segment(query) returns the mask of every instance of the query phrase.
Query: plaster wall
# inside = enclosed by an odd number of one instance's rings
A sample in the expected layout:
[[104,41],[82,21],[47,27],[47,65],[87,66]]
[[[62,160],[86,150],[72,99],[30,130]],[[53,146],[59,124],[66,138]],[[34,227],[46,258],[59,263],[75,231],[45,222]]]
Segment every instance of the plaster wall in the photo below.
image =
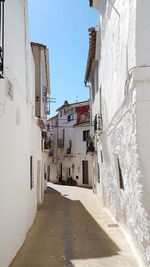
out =
[[[124,101],[125,89],[126,80],[128,79],[128,70],[134,66],[135,66],[135,20],[136,8],[134,0],[130,1],[119,1],[117,0],[113,2],[117,11],[114,10],[108,0],[107,7],[105,16],[103,19],[101,33],[102,33],[101,48],[101,62],[99,70],[100,83],[102,88],[102,102],[103,116],[105,117],[104,124],[104,129],[108,129],[107,128],[116,111]],[[132,23],[129,21],[132,20]]]
[[[75,180],[77,175],[80,178],[77,181],[78,185],[83,185],[82,168],[82,160],[88,160],[89,176],[89,186],[93,185],[92,184],[92,179],[91,170],[92,158],[90,154],[86,155],[86,142],[83,142],[83,130],[90,130],[90,124],[84,124],[76,125],[77,119],[77,111],[76,113],[73,106],[82,106],[84,103],[76,103],[71,106],[69,112],[69,107],[62,109],[62,116],[60,116],[60,111],[56,117],[52,118],[49,123],[52,127],[52,132],[51,139],[53,143],[54,151],[54,155],[49,159],[50,165],[51,181],[57,182],[60,175],[60,164],[62,164],[62,177],[65,181],[69,175],[69,167],[70,169],[70,174]],[[65,130],[64,143],[64,148],[58,148],[57,138],[63,140],[63,130]],[[69,147],[69,141],[72,141],[71,154],[67,154],[67,150]],[[73,120],[68,122],[68,116],[73,114]],[[54,125],[56,125],[57,120],[58,127]]]
[[83,141],[83,131],[90,130],[90,126],[85,124],[86,125],[80,125],[75,127],[74,132],[74,153],[75,157],[73,160],[73,162],[75,166],[74,174],[74,178],[76,178],[77,175],[80,178],[77,180],[77,184],[81,186],[83,186],[83,180],[82,165],[82,161],[88,161],[88,172],[89,186],[92,186],[92,156],[89,152],[87,155],[86,150],[86,141]]
[[57,175],[57,164],[52,162],[52,164],[50,161],[50,182],[58,182]]
[[[16,0],[5,2],[5,49],[4,80],[0,80],[0,126],[1,130],[0,139],[0,160],[0,215],[1,219],[0,228],[0,267],[7,267],[10,263],[21,246],[25,238],[27,231],[32,224],[36,213],[37,205],[37,160],[41,160],[41,149],[38,144],[41,136],[40,130],[34,118],[34,90],[35,86],[34,75],[34,64],[29,42],[27,17],[27,1]],[[30,156],[33,156],[33,190],[30,189]],[[8,86],[11,82],[12,90],[12,98],[8,93]]]
[[[107,0],[106,12],[102,19],[101,54],[101,61],[99,69],[99,81],[102,91],[102,99],[103,131],[103,135],[97,135],[98,159],[100,169],[101,183],[97,185],[98,196],[103,198],[103,204],[108,208],[111,213],[120,223],[128,234],[130,240],[136,249],[142,266],[150,266],[150,246],[149,227],[150,223],[149,186],[149,175],[150,171],[149,162],[149,152],[150,144],[149,140],[150,132],[149,121],[150,111],[149,107],[150,95],[149,91],[150,83],[150,78],[149,67],[150,63],[149,56],[149,42],[150,30],[148,26],[149,21],[148,10],[150,6],[149,1],[132,0],[130,1],[112,1],[114,9]],[[99,108],[99,96],[98,93],[92,106],[93,115]],[[119,176],[118,163],[119,159],[125,190],[121,189]],[[103,163],[101,160],[101,150],[102,148],[104,158]]]

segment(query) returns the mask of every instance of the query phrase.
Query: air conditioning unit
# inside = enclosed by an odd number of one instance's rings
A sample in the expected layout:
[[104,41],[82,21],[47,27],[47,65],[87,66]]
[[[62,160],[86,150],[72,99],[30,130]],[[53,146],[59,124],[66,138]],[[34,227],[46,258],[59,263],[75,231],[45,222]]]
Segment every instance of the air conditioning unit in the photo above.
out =
[[102,133],[103,129],[102,116],[102,114],[98,114],[95,116],[94,123],[94,133],[99,132],[97,133]]

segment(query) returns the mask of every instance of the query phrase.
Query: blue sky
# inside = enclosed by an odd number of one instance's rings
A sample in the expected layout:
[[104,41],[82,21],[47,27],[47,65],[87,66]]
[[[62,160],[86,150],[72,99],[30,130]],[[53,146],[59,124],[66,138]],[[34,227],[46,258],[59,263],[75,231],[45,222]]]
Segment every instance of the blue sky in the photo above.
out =
[[30,31],[31,41],[42,43],[46,45],[49,49],[50,59],[51,93],[51,97],[56,98],[56,104],[51,103],[51,117],[55,114],[56,109],[63,104],[64,100],[68,100],[70,103],[73,102],[80,101],[88,99],[88,89],[84,87],[84,79],[87,57],[89,41],[88,34],[88,28],[92,26],[96,26],[98,22],[98,16],[96,11],[88,6],[88,0],[47,0],[43,1],[39,0],[29,0]]

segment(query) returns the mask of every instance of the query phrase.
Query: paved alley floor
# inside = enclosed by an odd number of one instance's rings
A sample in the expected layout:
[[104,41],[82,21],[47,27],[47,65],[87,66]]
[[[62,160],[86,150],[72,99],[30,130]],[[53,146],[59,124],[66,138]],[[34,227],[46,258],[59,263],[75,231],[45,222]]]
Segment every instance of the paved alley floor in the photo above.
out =
[[115,225],[107,213],[100,205],[99,201],[90,189],[56,185],[49,183],[49,187],[46,192],[44,201],[39,209],[33,226],[27,236],[26,241],[14,260],[10,267],[139,267],[134,256],[119,227]]

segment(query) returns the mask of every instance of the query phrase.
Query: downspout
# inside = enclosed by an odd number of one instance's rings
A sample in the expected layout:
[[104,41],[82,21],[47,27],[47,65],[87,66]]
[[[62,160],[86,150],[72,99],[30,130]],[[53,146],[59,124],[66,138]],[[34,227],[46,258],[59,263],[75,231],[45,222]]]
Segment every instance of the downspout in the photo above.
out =
[[[92,185],[93,193],[96,193],[96,187],[95,182],[94,169],[93,167],[94,163],[93,165],[94,159],[94,155],[92,152],[91,156],[92,160]],[[92,118],[92,114],[91,103],[90,104],[90,127],[92,130],[92,124],[93,124]],[[91,89],[91,85],[87,85],[87,82],[85,82],[85,86],[87,89],[88,87],[91,93],[92,87]],[[90,97],[90,102],[91,102],[91,98]],[[91,129],[91,133],[92,131]]]
[[116,9],[114,5],[111,1],[112,0],[109,0],[109,2],[113,8],[115,12],[116,12],[120,19],[120,14],[117,9]]
[[[90,99],[90,125],[92,128],[92,115],[91,102],[91,97]],[[87,82],[84,82],[86,88],[89,88],[90,93],[92,89],[91,86],[92,85],[87,85]]]

